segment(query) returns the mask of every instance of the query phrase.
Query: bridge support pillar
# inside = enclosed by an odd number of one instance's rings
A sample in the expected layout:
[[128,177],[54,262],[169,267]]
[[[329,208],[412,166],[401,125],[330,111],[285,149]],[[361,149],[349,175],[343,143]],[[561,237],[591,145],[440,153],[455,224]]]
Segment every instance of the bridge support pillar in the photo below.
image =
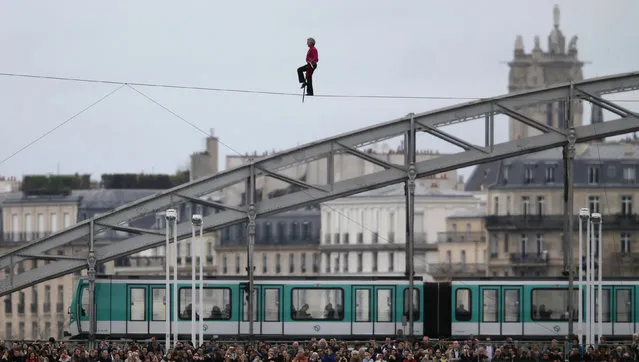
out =
[[95,338],[97,326],[95,299],[96,262],[95,249],[95,228],[94,219],[91,219],[89,226],[89,248],[87,264],[88,262],[88,279],[89,285],[88,289],[89,295],[89,321],[90,319],[89,328],[89,335],[88,342],[89,348],[95,348]]
[[569,280],[568,291],[568,310],[569,316],[568,339],[572,339],[574,332],[574,295],[573,291],[575,267],[574,265],[573,248],[574,214],[573,209],[574,205],[573,168],[573,163],[575,156],[576,135],[574,125],[574,110],[575,106],[574,87],[571,83],[566,110],[566,126],[568,142],[563,148],[564,174],[564,219],[563,242],[564,268],[564,274],[567,274]]
[[255,184],[255,168],[253,162],[250,168],[249,177],[246,184],[246,198],[248,206],[247,216],[248,220],[247,264],[247,269],[249,282],[246,295],[248,299],[249,331],[249,337],[251,341],[254,336],[254,314],[255,308],[253,295],[254,291],[254,249],[256,229]]
[[414,277],[415,273],[414,262],[414,245],[415,241],[414,228],[415,201],[414,203],[416,172],[415,162],[416,144],[416,135],[414,113],[411,113],[410,128],[405,137],[405,147],[404,151],[405,159],[405,164],[407,167],[407,178],[405,182],[406,216],[406,273],[409,279],[409,293],[408,330],[409,339],[414,337]]

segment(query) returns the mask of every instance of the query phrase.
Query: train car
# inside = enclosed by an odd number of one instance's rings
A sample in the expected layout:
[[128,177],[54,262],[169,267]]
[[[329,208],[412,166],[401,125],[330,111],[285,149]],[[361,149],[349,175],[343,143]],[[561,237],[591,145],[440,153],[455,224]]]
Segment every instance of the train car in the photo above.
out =
[[[452,303],[450,317],[452,337],[466,337],[470,335],[489,337],[512,337],[516,339],[535,339],[562,338],[567,335],[569,326],[568,297],[568,281],[564,278],[479,278],[475,279],[454,279],[451,283],[450,295],[439,295],[439,303]],[[610,339],[631,339],[632,334],[639,331],[639,301],[637,297],[639,290],[639,279],[603,279],[603,316],[602,320],[603,334]],[[573,299],[575,311],[573,315],[575,334],[578,330],[578,286],[575,282]],[[584,321],[586,312],[582,307]],[[585,301],[585,290],[583,290],[583,301]]]
[[[254,335],[271,339],[299,337],[316,337],[360,338],[399,336],[408,333],[407,321],[409,314],[409,283],[407,279],[395,277],[333,277],[281,278],[255,277],[255,288]],[[134,338],[163,337],[166,329],[165,314],[165,283],[164,278],[128,276],[97,276],[95,286],[95,303],[97,323],[97,336],[115,338],[121,337]],[[205,338],[239,337],[249,335],[247,287],[246,279],[221,277],[205,278],[203,294]],[[89,325],[88,281],[84,277],[78,283],[70,309],[70,329],[72,338],[84,338],[88,335]],[[182,279],[178,281],[177,316],[179,334],[185,337],[191,334],[191,280]],[[414,334],[419,335],[423,334],[425,308],[424,283],[416,277],[413,297],[414,309]],[[171,320],[176,319],[173,310],[173,290],[171,286],[170,299]]]

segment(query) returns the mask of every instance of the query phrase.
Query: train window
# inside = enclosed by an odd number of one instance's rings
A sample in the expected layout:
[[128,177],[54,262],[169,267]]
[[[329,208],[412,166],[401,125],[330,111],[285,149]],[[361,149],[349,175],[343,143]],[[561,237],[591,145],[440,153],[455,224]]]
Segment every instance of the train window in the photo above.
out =
[[632,312],[632,295],[630,289],[616,289],[616,323],[627,323],[631,322]]
[[84,285],[82,289],[81,294],[81,312],[80,310],[81,317],[86,317],[88,316],[89,308],[89,296],[88,285]]
[[[563,321],[568,320],[568,289],[532,289],[532,299],[531,316],[534,321]],[[578,291],[573,290],[573,310],[578,311]],[[577,314],[576,312],[572,314],[573,320],[577,320]]]
[[280,322],[280,290],[273,288],[266,288],[264,292],[265,306],[264,313],[264,322]]
[[[413,296],[412,300],[413,306],[413,320],[418,320],[420,315],[419,290],[413,288]],[[404,297],[404,308],[403,315],[408,319],[410,314],[409,293],[410,289],[408,287],[404,292],[403,299]]]
[[132,288],[129,290],[130,296],[130,312],[129,321],[145,321],[146,301],[146,288]]
[[344,301],[343,290],[340,288],[328,288],[324,289],[312,288],[294,288],[292,291],[292,305],[291,312],[293,320],[302,320],[306,319],[317,320],[343,320],[344,316]]
[[[243,310],[242,311],[242,321],[247,322],[249,321],[248,314],[249,316],[248,290],[244,289],[242,291]],[[258,309],[257,298],[258,293],[256,289],[252,295],[253,303],[254,306],[253,311],[253,321],[257,321],[257,313]]]
[[482,322],[491,322],[493,323],[498,322],[498,296],[497,289],[482,289],[482,301],[483,305],[482,314]]
[[456,290],[455,300],[455,319],[458,321],[470,321],[472,317],[471,294],[470,289],[466,288],[461,288]]
[[[221,288],[205,287],[203,291],[203,320],[227,320],[231,319],[232,312],[231,307],[231,290],[228,288]],[[191,302],[192,292],[191,287],[184,287],[179,289],[179,299],[178,304],[179,318],[183,320],[190,320],[191,316],[192,300]],[[199,303],[199,288],[197,288],[195,300]],[[196,319],[199,317],[198,312],[200,307],[196,307]]]
[[166,288],[152,288],[152,321],[166,321],[166,307],[165,302]]
[[509,289],[504,291],[504,322],[521,322],[521,312],[520,305],[521,307],[520,296],[520,291],[513,289]]
[[[603,298],[602,321],[606,323],[610,322],[610,289],[603,289]],[[598,314],[599,292],[598,287],[595,292],[595,318],[595,322],[598,322]]]
[[393,301],[392,298],[392,289],[377,289],[377,322],[392,322]]
[[355,322],[371,322],[370,296],[370,290],[366,289],[356,289],[355,305],[356,309],[355,316]]

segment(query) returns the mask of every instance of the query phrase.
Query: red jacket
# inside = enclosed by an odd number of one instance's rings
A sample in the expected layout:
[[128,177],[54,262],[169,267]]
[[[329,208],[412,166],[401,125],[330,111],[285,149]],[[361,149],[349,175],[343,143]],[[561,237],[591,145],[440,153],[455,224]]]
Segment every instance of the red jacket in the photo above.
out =
[[310,46],[308,52],[307,51],[306,62],[309,63],[317,63],[318,61],[318,53],[317,49],[313,46]]

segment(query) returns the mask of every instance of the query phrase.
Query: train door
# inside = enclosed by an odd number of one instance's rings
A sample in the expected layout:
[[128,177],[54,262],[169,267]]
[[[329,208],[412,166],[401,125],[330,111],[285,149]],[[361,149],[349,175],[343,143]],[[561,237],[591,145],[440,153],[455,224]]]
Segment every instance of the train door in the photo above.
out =
[[283,286],[279,285],[260,285],[261,295],[259,309],[261,313],[261,327],[262,335],[277,335],[279,336],[284,334],[283,314],[283,304],[282,300],[283,294]]
[[500,287],[494,286],[481,286],[479,289],[480,295],[479,304],[480,310],[479,335],[501,335],[501,328],[499,321],[502,308],[501,308],[499,295]]
[[90,324],[89,307],[89,295],[88,284],[83,284],[81,288],[81,296],[80,303],[76,307],[77,309],[76,314],[78,317],[76,321],[77,322],[78,330],[81,334],[83,332],[88,333]]
[[[394,318],[395,302],[395,287],[382,286],[380,287],[375,287],[374,290],[375,296],[374,301],[374,315],[373,330],[375,335],[394,335],[396,332],[396,326]],[[398,323],[397,328],[401,328],[401,319]]]
[[352,321],[351,335],[366,335],[370,336],[375,334],[373,323],[375,306],[373,295],[374,288],[371,286],[352,286]]
[[620,287],[614,287],[613,305],[614,315],[612,330],[612,335],[630,335],[635,332],[633,310],[634,310],[633,306],[635,305],[633,289],[632,287]]
[[149,287],[146,285],[137,285],[127,285],[127,313],[126,331],[127,335],[147,335],[149,331],[149,311],[147,307],[149,305],[148,300]]
[[[250,330],[249,311],[249,302],[248,283],[242,283],[240,289],[241,298],[239,301],[240,305],[239,306],[240,313],[239,332],[241,334],[249,334]],[[261,286],[254,285],[254,293],[252,293],[253,303],[254,308],[252,313],[253,327],[253,334],[257,335],[261,334],[261,323],[259,323],[259,316],[264,313],[261,312],[259,302],[260,298],[259,297]]]
[[166,300],[166,285],[150,285],[149,298],[150,302],[146,305],[150,306],[149,321],[149,332],[155,333],[158,331],[164,331],[166,328],[166,309],[167,305]]
[[519,286],[503,286],[501,294],[502,302],[500,310],[502,311],[501,322],[502,320],[501,329],[502,335],[510,336],[517,335],[515,336],[524,335],[524,327],[522,318],[523,316],[523,304],[522,300],[523,292],[523,287]]

